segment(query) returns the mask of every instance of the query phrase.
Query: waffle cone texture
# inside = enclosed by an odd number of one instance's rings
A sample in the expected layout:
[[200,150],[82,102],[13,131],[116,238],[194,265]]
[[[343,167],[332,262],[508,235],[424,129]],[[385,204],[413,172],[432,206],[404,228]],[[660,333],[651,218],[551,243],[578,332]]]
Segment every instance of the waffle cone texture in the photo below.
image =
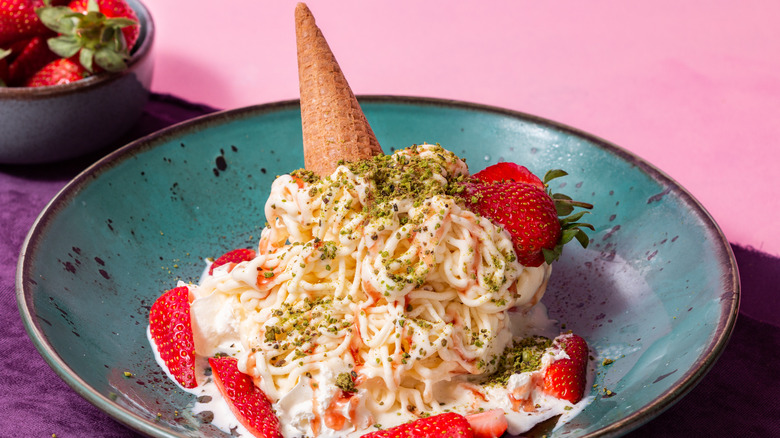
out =
[[381,148],[359,104],[321,31],[317,26],[310,10],[304,3],[298,3],[295,12],[297,49],[305,168],[323,177],[330,175],[336,168],[340,160],[355,161],[366,159],[383,153]]

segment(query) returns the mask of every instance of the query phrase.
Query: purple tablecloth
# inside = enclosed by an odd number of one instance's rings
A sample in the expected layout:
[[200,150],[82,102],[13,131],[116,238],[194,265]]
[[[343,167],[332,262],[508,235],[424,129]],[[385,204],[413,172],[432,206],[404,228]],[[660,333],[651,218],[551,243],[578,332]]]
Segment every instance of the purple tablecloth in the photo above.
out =
[[[136,437],[140,435],[115,421],[79,396],[50,369],[27,337],[16,306],[14,279],[19,252],[26,233],[47,202],[75,175],[112,148],[108,148],[91,156],[53,165],[31,166],[0,166],[0,352],[0,437],[92,437]],[[689,394],[657,418],[628,435],[632,437],[751,436],[780,436],[780,403],[775,393],[780,390],[780,272],[780,259],[733,244],[742,280],[742,300],[739,318],[728,347],[709,373]],[[153,95],[140,122],[118,144],[122,144],[177,122],[214,111],[214,109],[189,103],[167,95]]]

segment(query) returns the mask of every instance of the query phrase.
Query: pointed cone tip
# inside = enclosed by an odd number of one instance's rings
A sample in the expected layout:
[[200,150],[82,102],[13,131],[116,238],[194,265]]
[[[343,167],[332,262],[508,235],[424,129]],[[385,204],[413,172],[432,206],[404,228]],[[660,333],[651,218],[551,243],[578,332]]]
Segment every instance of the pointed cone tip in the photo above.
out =
[[331,175],[340,160],[356,161],[382,154],[382,150],[359,104],[321,31],[316,25],[313,15],[305,3],[298,3],[295,10],[301,108],[305,167],[321,176]]

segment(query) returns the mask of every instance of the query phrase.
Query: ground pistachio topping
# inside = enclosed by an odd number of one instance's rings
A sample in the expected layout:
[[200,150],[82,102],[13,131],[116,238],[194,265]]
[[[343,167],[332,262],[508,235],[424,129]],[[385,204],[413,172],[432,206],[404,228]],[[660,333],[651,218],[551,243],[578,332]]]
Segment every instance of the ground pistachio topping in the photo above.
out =
[[[425,145],[426,148],[434,148],[435,154],[417,155],[421,145],[413,145],[406,149],[410,154],[379,155],[370,159],[353,162],[339,162],[352,172],[366,179],[372,185],[371,202],[367,207],[370,217],[385,217],[391,215],[394,207],[393,200],[400,199],[411,199],[415,206],[422,205],[425,200],[437,195],[455,195],[463,190],[462,182],[466,179],[466,175],[448,175],[446,163],[459,160],[458,156],[438,145]],[[447,175],[446,183],[432,176]]]
[[552,340],[539,336],[532,336],[520,340],[516,340],[509,346],[504,351],[498,361],[496,370],[487,377],[485,385],[506,385],[511,375],[526,372],[535,371],[541,367],[541,362],[544,351],[552,345]]
[[352,373],[343,372],[338,375],[336,379],[335,384],[338,388],[347,393],[353,393],[357,391]]

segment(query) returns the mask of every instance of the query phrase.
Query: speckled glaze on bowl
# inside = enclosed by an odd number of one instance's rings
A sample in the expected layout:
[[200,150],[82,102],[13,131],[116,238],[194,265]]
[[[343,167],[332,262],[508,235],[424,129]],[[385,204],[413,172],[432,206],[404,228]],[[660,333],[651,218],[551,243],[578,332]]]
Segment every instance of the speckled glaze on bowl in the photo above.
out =
[[138,0],[128,0],[128,4],[136,11],[141,25],[141,32],[127,69],[119,73],[103,73],[72,83],[48,87],[29,88],[21,87],[0,88],[0,164],[34,164],[55,162],[84,155],[109,145],[132,127],[139,118],[148,99],[153,70],[152,50],[155,33],[154,23],[148,9]]
[[[196,280],[202,270],[202,259],[236,247],[254,244],[264,223],[264,203],[274,176],[303,166],[298,102],[283,102],[217,113],[172,127],[113,152],[77,177],[52,200],[31,229],[22,250],[17,275],[17,296],[22,318],[33,342],[55,371],[81,395],[119,421],[139,431],[156,437],[227,436],[187,412],[193,398],[170,382],[155,363],[146,336],[148,312],[154,298],[180,280]],[[549,168],[565,168],[570,174],[562,180],[566,193],[595,205],[589,220],[595,227],[588,250],[570,246],[556,265],[545,301],[552,315],[588,340],[598,358],[593,402],[572,421],[551,432],[547,436],[618,436],[639,426],[672,405],[704,376],[725,347],[738,311],[739,279],[731,248],[712,218],[686,190],[648,163],[618,147],[575,129],[525,114],[459,102],[417,98],[373,96],[361,98],[365,112],[386,152],[416,143],[438,142],[467,159],[472,172],[502,160],[524,163],[537,174]],[[132,379],[121,377],[124,370],[134,373]],[[615,360],[604,367],[604,358]]]

